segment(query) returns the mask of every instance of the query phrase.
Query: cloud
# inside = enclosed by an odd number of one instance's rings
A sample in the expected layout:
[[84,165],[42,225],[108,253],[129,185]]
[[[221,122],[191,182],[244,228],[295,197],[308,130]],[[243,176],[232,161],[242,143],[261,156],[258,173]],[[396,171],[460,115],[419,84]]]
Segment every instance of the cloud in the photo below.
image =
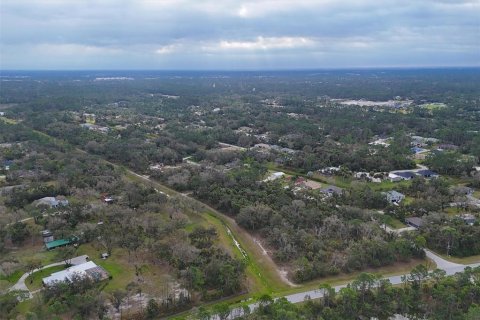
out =
[[480,0],[348,0],[221,0],[92,0],[74,1],[52,0],[3,0],[0,12],[0,68],[36,68],[51,67],[64,68],[73,65],[80,68],[101,68],[105,66],[123,68],[227,68],[231,66],[238,68],[252,68],[265,65],[295,68],[300,65],[314,68],[339,66],[420,64],[431,62],[434,54],[436,63],[443,65],[478,65],[480,61],[480,44],[478,39],[480,8]]
[[227,50],[267,50],[288,49],[292,49],[312,46],[314,43],[314,41],[308,38],[302,37],[265,37],[259,36],[253,41],[228,41],[224,40],[220,42],[216,48]]

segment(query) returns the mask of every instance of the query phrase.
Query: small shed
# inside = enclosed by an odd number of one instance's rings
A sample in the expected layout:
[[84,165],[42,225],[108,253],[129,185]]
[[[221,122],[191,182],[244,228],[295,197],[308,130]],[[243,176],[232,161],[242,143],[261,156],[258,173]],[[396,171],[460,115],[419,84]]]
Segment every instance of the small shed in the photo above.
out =
[[71,237],[71,238],[55,240],[47,243],[45,243],[47,250],[51,250],[56,248],[66,246],[74,243],[78,241],[78,238],[74,237]]
[[423,219],[422,219],[418,217],[408,217],[410,218],[406,218],[405,220],[407,224],[415,228],[419,228],[423,226],[424,222]]

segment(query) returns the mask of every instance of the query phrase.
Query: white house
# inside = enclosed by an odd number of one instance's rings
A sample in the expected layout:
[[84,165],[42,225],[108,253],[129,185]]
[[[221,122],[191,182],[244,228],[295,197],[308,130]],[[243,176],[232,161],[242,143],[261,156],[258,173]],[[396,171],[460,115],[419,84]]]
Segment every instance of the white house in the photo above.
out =
[[54,273],[49,276],[42,279],[43,284],[46,286],[52,285],[58,282],[64,282],[62,281],[72,280],[75,276],[80,277],[89,277],[93,280],[98,281],[108,278],[108,273],[104,269],[97,265],[93,261],[90,261],[77,265],[72,266],[64,270]]
[[275,172],[273,173],[264,180],[265,182],[269,181],[273,181],[281,178],[286,175],[284,174],[286,173],[280,172]]
[[394,190],[391,191],[385,192],[383,193],[389,203],[399,204],[405,197],[406,196]]
[[61,196],[56,196],[58,197],[46,197],[39,199],[35,201],[35,206],[45,205],[51,208],[55,208],[61,206],[67,206],[69,203],[67,199],[65,197]]

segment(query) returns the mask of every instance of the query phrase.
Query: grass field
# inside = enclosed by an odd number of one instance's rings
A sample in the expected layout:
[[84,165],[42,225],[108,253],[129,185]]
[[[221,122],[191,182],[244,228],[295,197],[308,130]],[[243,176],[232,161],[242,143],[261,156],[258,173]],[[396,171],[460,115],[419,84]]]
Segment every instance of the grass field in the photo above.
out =
[[38,271],[30,275],[25,279],[25,283],[28,288],[30,291],[34,291],[42,288],[42,279],[46,277],[51,275],[51,274],[65,269],[65,265],[60,265],[62,266],[55,266]]

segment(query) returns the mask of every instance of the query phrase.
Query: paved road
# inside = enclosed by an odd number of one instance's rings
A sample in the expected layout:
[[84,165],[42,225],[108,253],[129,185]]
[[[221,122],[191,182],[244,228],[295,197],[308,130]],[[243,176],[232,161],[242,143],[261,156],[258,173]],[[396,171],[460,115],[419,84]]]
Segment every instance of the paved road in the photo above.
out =
[[[454,263],[446,260],[429,250],[425,250],[427,257],[433,260],[436,264],[438,269],[444,270],[447,275],[452,275],[459,272],[463,272],[466,267],[480,267],[480,263],[470,264],[466,265]],[[324,294],[322,290],[318,289],[298,293],[285,296],[288,301],[292,303],[299,303],[304,302],[307,297],[314,299],[322,298]],[[406,275],[399,275],[382,278],[389,280],[391,284],[396,285],[401,284],[404,282],[402,278]],[[234,309],[231,314],[229,319],[233,319],[237,317],[241,316],[243,311],[240,309]],[[344,284],[333,287],[337,293],[343,288],[347,287],[348,283]],[[258,303],[249,304],[250,310],[254,310],[258,307]],[[213,319],[218,320],[218,317],[214,317]]]

